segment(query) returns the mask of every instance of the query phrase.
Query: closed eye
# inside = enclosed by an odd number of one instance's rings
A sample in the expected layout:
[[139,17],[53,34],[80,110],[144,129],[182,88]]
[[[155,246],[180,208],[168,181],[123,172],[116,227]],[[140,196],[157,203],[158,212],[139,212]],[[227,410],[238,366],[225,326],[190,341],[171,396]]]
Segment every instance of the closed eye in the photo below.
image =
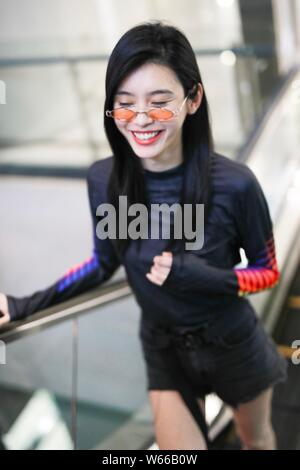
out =
[[154,102],[153,105],[163,105],[167,104],[167,102]]
[[[120,103],[118,104],[122,107],[127,107],[134,106],[134,104],[130,103]],[[154,106],[158,105],[160,106],[165,105],[168,103],[166,102],[153,102],[152,105],[156,105]]]

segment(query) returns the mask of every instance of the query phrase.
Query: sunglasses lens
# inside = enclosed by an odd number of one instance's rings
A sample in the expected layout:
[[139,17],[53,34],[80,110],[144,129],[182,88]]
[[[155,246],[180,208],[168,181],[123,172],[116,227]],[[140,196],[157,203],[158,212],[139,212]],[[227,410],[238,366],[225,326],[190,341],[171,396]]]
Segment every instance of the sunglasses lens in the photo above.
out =
[[119,120],[130,120],[134,115],[135,114],[134,111],[124,108],[118,108],[120,109],[116,109],[112,110],[112,117]]
[[[136,113],[132,110],[124,108],[118,108],[112,110],[111,115],[114,118],[118,120],[126,121],[130,121]],[[149,117],[154,120],[163,120],[161,121],[167,120],[173,117],[173,112],[169,110],[163,108],[154,109],[150,110],[149,111]]]
[[169,110],[165,109],[151,109],[153,110],[149,111],[149,115],[152,119],[157,120],[167,120],[173,117],[173,112]]

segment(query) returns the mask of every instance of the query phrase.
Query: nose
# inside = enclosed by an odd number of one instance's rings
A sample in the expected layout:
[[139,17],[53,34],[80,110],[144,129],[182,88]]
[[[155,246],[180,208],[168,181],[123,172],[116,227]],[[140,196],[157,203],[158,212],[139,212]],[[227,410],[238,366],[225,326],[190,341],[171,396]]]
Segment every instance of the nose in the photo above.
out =
[[147,124],[152,122],[154,120],[145,112],[138,112],[134,118],[131,120],[133,121],[138,125],[143,126],[147,125]]

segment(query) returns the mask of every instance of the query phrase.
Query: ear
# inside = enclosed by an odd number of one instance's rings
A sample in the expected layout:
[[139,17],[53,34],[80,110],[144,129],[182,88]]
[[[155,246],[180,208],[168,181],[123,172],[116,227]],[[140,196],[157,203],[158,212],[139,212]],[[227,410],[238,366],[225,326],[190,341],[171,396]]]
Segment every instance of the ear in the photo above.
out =
[[203,88],[200,82],[199,81],[197,88],[197,92],[196,96],[192,99],[189,98],[187,101],[188,109],[188,114],[193,114],[197,111],[201,104],[203,95]]

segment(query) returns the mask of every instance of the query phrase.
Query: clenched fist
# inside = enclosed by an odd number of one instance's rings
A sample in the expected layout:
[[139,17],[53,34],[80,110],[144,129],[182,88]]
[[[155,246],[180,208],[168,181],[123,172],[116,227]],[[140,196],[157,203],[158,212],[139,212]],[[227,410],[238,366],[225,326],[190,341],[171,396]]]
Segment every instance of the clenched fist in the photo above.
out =
[[0,293],[0,327],[10,321],[10,317],[8,309],[8,304],[6,295],[2,293]]
[[162,256],[156,256],[153,258],[154,264],[151,268],[150,273],[146,273],[147,278],[152,282],[158,285],[162,285],[165,281],[171,269],[173,258],[172,253],[170,252],[164,252],[163,251]]

